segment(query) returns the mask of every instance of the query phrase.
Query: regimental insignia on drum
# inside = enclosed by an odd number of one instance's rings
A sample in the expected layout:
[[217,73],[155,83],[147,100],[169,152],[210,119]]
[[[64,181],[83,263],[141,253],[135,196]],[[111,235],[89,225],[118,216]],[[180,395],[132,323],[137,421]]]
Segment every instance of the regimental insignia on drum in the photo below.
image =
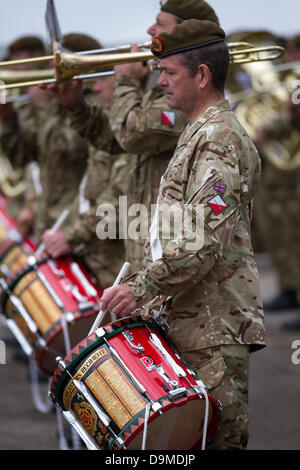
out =
[[164,45],[163,40],[157,37],[155,37],[152,39],[151,50],[154,52],[159,53],[163,53],[164,49]]
[[82,402],[78,403],[78,402],[74,404],[74,406],[75,412],[79,419],[82,424],[89,434],[89,435],[93,436],[95,434],[97,425],[97,417],[96,413],[93,408],[89,403],[85,402]]
[[141,358],[140,359],[140,360],[148,372],[149,372],[154,369],[156,365],[153,359],[149,356],[145,356]]

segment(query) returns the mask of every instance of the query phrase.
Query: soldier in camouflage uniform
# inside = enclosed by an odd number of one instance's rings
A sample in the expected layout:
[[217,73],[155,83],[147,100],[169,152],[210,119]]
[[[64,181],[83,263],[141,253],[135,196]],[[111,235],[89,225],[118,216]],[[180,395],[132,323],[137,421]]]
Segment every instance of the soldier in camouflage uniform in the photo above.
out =
[[154,314],[146,305],[159,296],[168,296],[161,313],[165,313],[168,326],[167,335],[186,360],[204,382],[213,396],[221,401],[223,408],[220,424],[207,449],[245,449],[247,444],[248,365],[250,352],[265,347],[265,330],[258,274],[251,243],[250,230],[250,206],[260,180],[260,159],[254,145],[236,118],[224,96],[224,87],[229,61],[228,48],[224,42],[225,32],[218,26],[208,21],[188,20],[175,27],[172,33],[164,33],[152,41],[152,50],[161,60],[162,73],[159,83],[165,89],[169,105],[183,111],[190,121],[180,138],[174,154],[161,181],[157,206],[164,220],[169,209],[179,213],[180,221],[187,210],[193,225],[185,224],[183,233],[170,226],[170,237],[166,236],[166,227],[154,217],[146,247],[145,267],[127,279],[126,283],[106,290],[102,298],[102,307],[122,317],[139,308],[144,316]]
[[[163,92],[157,85],[157,74],[149,73],[148,65],[136,64],[115,67],[115,73],[117,80],[110,116],[111,128],[120,145],[131,157],[128,172],[129,178],[127,207],[132,207],[136,204],[140,204],[147,208],[149,217],[143,219],[143,213],[138,216],[140,223],[134,238],[128,236],[125,241],[126,251],[126,259],[131,265],[132,272],[140,268],[143,261],[143,248],[145,240],[145,234],[151,222],[150,213],[151,204],[155,204],[157,197],[160,179],[165,170],[172,155],[179,137],[186,124],[186,119],[181,113],[170,109]],[[161,3],[161,10],[157,17],[156,23],[149,28],[148,32],[152,37],[161,31],[171,30],[176,24],[187,18],[210,19],[218,23],[217,16],[211,7],[205,2],[201,0],[170,0]],[[80,94],[80,84],[73,82],[65,92],[65,101],[62,95],[60,99],[72,112],[76,122],[75,127],[97,148],[101,148],[102,143],[100,138],[102,125],[101,112],[97,107],[89,107]],[[134,216],[127,216],[127,227],[137,219],[138,210]],[[72,99],[68,98],[67,94],[72,94]],[[133,52],[138,47],[134,45]]]
[[[43,118],[40,114],[42,110],[40,103],[46,98],[44,93],[42,99],[38,102],[34,108],[28,106],[28,101],[18,100],[18,94],[23,94],[25,99],[28,92],[28,99],[31,100],[31,93],[32,89],[21,89],[19,90],[14,90],[14,102],[9,101],[7,104],[0,105],[0,147],[4,157],[9,159],[13,169],[19,173],[22,183],[18,185],[14,185],[14,189],[25,187],[30,179],[30,168],[28,164],[28,160],[24,160],[24,153],[22,148],[22,143],[16,130],[19,124],[22,128],[22,134],[26,136],[27,155],[31,155],[35,154],[36,150],[34,143],[30,138],[37,133],[37,125]],[[40,38],[33,36],[25,36],[17,39],[9,46],[5,60],[20,60],[44,55],[46,51],[43,43]],[[16,192],[9,192],[7,204],[6,208],[10,216],[17,218],[24,206],[30,200],[29,189],[27,186],[27,195],[24,191]],[[30,64],[19,64],[9,67],[13,70],[26,70],[30,68]],[[21,231],[24,227],[20,227]]]
[[[82,178],[86,170],[89,151],[86,143],[71,127],[68,113],[53,96],[46,91],[39,89],[39,93],[45,93],[49,98],[42,109],[43,115],[37,113],[37,104],[33,101],[25,107],[24,111],[29,117],[30,126],[24,125],[24,118],[21,122],[16,116],[11,125],[11,134],[6,137],[7,142],[16,138],[11,135],[17,136],[16,145],[18,158],[24,162],[36,160],[40,168],[40,194],[37,194],[31,209],[34,213],[34,224],[33,231],[38,244],[41,240],[42,234],[55,223],[62,211],[72,205]],[[90,37],[71,33],[63,37],[62,46],[74,52],[79,50],[94,49],[100,47],[99,42]],[[32,124],[33,117],[35,120]]]
[[[299,297],[300,293],[300,252],[299,237],[300,233],[298,220],[300,209],[300,188],[299,184],[300,172],[298,159],[300,158],[300,141],[299,137],[300,125],[300,104],[294,103],[291,94],[290,101],[284,103],[277,119],[272,120],[268,124],[257,130],[256,139],[256,144],[263,158],[262,182],[254,204],[256,221],[266,252],[270,253],[278,276],[280,291],[278,295],[270,301],[265,303],[265,310],[274,311],[300,307]],[[291,155],[286,161],[280,160],[283,164],[282,168],[269,160],[267,145],[273,142],[277,145],[278,141]],[[300,59],[300,34],[288,40],[285,53],[287,62],[292,62]],[[284,328],[300,330],[300,322],[298,317],[296,321],[286,322]],[[292,70],[292,76],[282,78],[293,83],[297,78]],[[285,164],[287,169],[283,169]]]
[[[102,112],[101,119],[102,124],[101,133],[96,136],[103,148],[97,151],[91,144],[87,171],[71,209],[71,214],[66,228],[55,232],[46,231],[43,237],[46,250],[54,257],[74,251],[78,246],[83,245],[81,252],[87,265],[96,276],[100,285],[103,289],[112,285],[119,272],[124,261],[124,242],[118,238],[117,232],[115,239],[99,239],[97,235],[97,225],[101,219],[97,216],[97,207],[107,204],[113,206],[116,212],[116,224],[118,220],[118,208],[119,196],[126,194],[127,190],[128,155],[123,153],[110,130],[107,113],[110,106],[113,91],[114,77],[99,78],[94,87],[94,91],[99,93],[102,105],[99,109],[98,117]],[[84,138],[84,131],[76,123],[76,116],[72,115],[72,125]]]
[[[138,239],[133,239],[129,235],[126,241],[126,260],[131,263],[133,272],[140,268],[143,262],[143,249],[145,241],[145,227],[150,227],[150,206],[156,202],[161,177],[166,169],[177,143],[178,139],[186,124],[186,119],[181,113],[170,109],[163,91],[157,84],[157,74],[149,73],[149,69],[141,64],[129,64],[115,67],[117,82],[110,117],[111,128],[120,144],[126,151],[137,154],[132,161],[130,191],[128,195],[128,208],[135,204],[142,204],[147,208],[149,216],[147,220],[140,217],[141,221],[140,235]],[[206,2],[197,0],[169,0],[160,2],[161,8],[155,22],[147,31],[152,38],[161,32],[171,31],[175,25],[188,18],[207,19],[218,23],[218,19],[214,11]],[[128,225],[133,219],[128,216]],[[132,51],[138,51],[136,44]]]

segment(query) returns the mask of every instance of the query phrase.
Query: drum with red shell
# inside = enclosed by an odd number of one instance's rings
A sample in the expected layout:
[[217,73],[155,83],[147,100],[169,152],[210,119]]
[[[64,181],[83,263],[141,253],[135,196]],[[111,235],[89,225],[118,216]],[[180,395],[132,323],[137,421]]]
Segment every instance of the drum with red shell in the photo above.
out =
[[17,222],[7,214],[5,200],[1,195],[0,200],[0,277],[8,276],[25,264],[29,255],[34,253],[35,247],[35,243],[32,237],[28,237],[27,239],[23,240],[17,228]]
[[128,449],[175,450],[202,449],[204,442],[212,436],[219,421],[220,413],[220,403],[212,397],[184,364],[171,346],[159,325],[154,320],[146,321],[138,315],[107,324],[85,338],[63,359],[59,358],[58,366],[53,377],[49,393],[49,397],[59,406],[67,420],[72,424],[85,442],[88,448],[106,450]]
[[37,259],[32,255],[27,257],[26,262],[5,279],[5,287],[2,291],[1,300],[1,309],[6,318],[13,322],[16,333],[21,345],[26,352],[35,355],[39,368],[46,374],[51,376],[55,370],[56,366],[55,358],[59,355],[63,355],[87,334],[99,309],[102,292],[96,280],[86,267],[80,258],[73,256],[65,256],[55,260],[44,254]]

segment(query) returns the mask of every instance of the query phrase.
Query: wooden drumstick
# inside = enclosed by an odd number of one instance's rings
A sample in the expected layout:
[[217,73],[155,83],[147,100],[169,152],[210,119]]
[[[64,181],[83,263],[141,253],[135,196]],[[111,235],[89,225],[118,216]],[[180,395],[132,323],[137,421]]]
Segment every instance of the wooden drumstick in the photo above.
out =
[[[51,227],[51,231],[56,231],[63,223],[68,216],[70,212],[70,210],[68,209],[64,209],[60,216],[58,218],[54,225]],[[41,254],[44,249],[44,243],[42,242],[36,250],[34,255],[37,256]]]
[[[131,265],[127,262],[125,262],[112,286],[114,287],[122,282],[122,280],[128,273]],[[102,321],[107,311],[104,311],[100,310],[94,323],[88,335],[92,334],[98,328]]]

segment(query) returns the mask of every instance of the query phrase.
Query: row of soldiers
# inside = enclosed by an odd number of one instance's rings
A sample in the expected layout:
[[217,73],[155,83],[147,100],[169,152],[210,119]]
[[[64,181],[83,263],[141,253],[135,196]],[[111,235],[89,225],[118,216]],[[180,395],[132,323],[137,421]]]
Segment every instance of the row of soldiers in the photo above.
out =
[[[163,117],[170,114],[160,90],[154,86],[158,74],[150,73],[148,68],[138,64],[131,66],[116,67],[115,75],[99,79],[93,88],[82,90],[82,85],[78,82],[69,86],[69,91],[59,97],[32,86],[28,91],[29,103],[16,103],[0,107],[1,118],[1,152],[9,158],[14,168],[23,170],[27,185],[25,195],[8,199],[8,207],[10,214],[18,219],[21,232],[25,235],[33,231],[37,241],[45,240],[51,255],[55,256],[80,248],[90,269],[94,272],[103,288],[111,285],[120,267],[120,259],[129,259],[134,273],[142,261],[144,238],[136,240],[99,240],[95,228],[99,219],[96,215],[96,209],[101,204],[112,203],[118,213],[119,195],[128,195],[128,204],[143,203],[148,208],[155,202],[160,179],[178,138],[185,124],[185,120],[179,113],[171,112],[171,119]],[[268,310],[299,308],[299,247],[297,242],[298,192],[298,179],[297,172],[280,171],[263,158],[263,174],[261,188],[256,198],[254,217],[259,242],[265,251],[271,253],[278,273],[280,289],[279,297],[264,306]],[[289,101],[281,116],[264,127],[255,129],[255,143],[261,148],[266,139],[276,136],[280,140],[299,128],[299,107]],[[15,41],[9,46],[6,60],[10,60],[44,55],[46,51],[42,41],[35,37],[23,37]],[[79,34],[68,34],[63,37],[63,47],[73,52],[101,48],[100,43],[92,37]],[[286,43],[286,62],[294,62],[300,59],[300,42],[298,34]],[[63,230],[53,236],[48,231],[64,208],[71,208],[71,214]],[[156,23],[147,30],[152,37],[160,32]],[[299,320],[286,327],[299,329]],[[230,91],[235,91],[234,85],[228,79]],[[70,165],[70,171],[63,172],[65,165]],[[110,123],[107,114],[112,104]],[[19,65],[13,68],[27,68]]]
[[[115,66],[113,76],[101,77],[90,91],[79,81],[73,81],[67,84],[62,93],[56,85],[28,89],[30,103],[8,104],[1,106],[1,150],[11,161],[14,168],[23,168],[28,183],[24,198],[18,208],[15,200],[9,200],[9,209],[18,220],[20,229],[24,236],[33,231],[37,243],[43,241],[49,254],[55,258],[67,253],[80,252],[90,270],[94,273],[103,289],[112,285],[124,261],[130,262],[132,274],[142,269],[144,258],[145,227],[151,227],[151,206],[156,203],[162,176],[167,168],[180,136],[187,124],[187,119],[182,113],[169,107],[163,90],[157,84],[157,75],[149,70],[149,65],[138,63]],[[205,1],[187,0],[163,0],[154,24],[147,31],[152,38],[171,31],[187,19],[207,20],[219,26],[219,20],[211,7]],[[214,443],[214,448],[245,448],[247,444],[247,412],[244,405],[247,401],[247,377],[240,384],[243,405],[229,404],[222,420],[221,427]],[[107,214],[99,213],[99,207],[114,207],[118,222],[128,227],[136,218],[136,213],[119,212],[120,196],[127,196],[127,208],[134,208],[137,204],[147,209],[139,215],[139,226],[135,232],[140,232],[140,237],[120,237],[117,229],[115,237],[100,239],[97,227],[101,218],[107,222]],[[203,351],[203,360],[209,363],[210,367],[203,368],[203,380],[215,391],[224,373],[224,362],[216,345],[207,343]],[[16,41],[10,48],[8,58],[42,55],[45,51],[39,39],[26,37]],[[102,46],[91,37],[80,34],[72,34],[62,37],[62,47],[73,52],[90,49],[97,49]],[[71,212],[63,227],[54,232],[50,229],[66,207]],[[226,359],[228,372],[231,363],[236,364],[238,353],[227,347]],[[220,390],[226,404],[229,399],[233,377]],[[256,329],[253,321],[253,332],[248,324],[250,344],[255,335]],[[259,347],[264,346],[264,339],[252,341]],[[233,334],[233,343],[239,348],[237,335]],[[188,343],[188,329],[185,337],[183,332],[182,342]],[[133,45],[131,50],[136,51],[138,46]],[[191,318],[197,315],[192,310]],[[220,344],[225,343],[221,337]]]

